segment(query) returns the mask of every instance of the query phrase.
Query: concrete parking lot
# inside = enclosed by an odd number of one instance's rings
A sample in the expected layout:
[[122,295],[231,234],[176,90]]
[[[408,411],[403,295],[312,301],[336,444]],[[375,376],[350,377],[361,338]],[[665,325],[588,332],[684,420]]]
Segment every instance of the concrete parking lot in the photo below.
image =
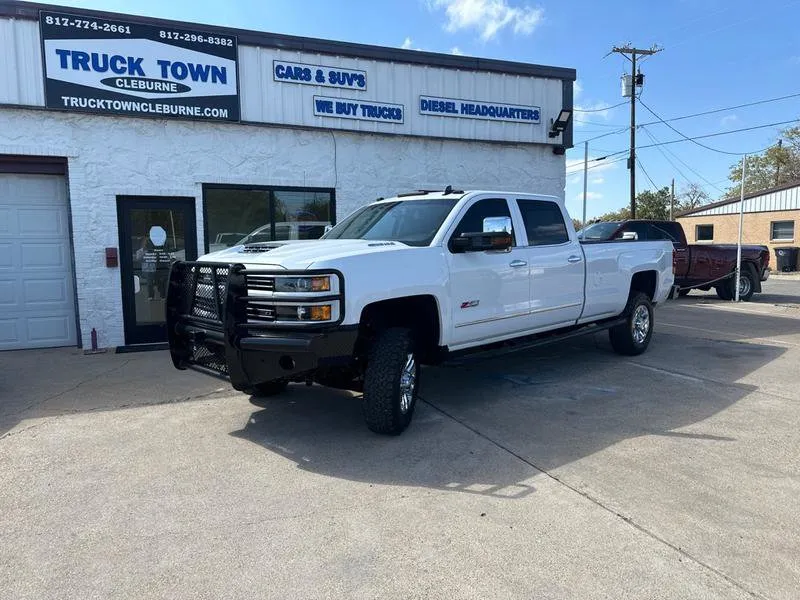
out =
[[798,598],[800,577],[800,281],[772,279],[754,302],[734,305],[697,292],[658,310],[655,336],[647,354],[631,359],[613,355],[604,335],[477,363],[426,370],[415,421],[404,435],[392,439],[371,434],[362,423],[358,396],[317,387],[292,386],[287,394],[257,406],[216,379],[172,369],[166,353],[84,355],[71,349],[0,354],[0,594],[4,598],[633,598]]

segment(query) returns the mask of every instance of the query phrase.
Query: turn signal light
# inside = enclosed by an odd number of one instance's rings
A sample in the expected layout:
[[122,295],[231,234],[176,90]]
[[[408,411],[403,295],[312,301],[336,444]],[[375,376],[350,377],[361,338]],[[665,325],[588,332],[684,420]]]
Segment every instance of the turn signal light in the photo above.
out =
[[[311,289],[315,292],[330,291],[331,287],[330,284],[330,276],[325,276],[323,277],[313,277],[311,280]],[[330,309],[330,307],[327,308]]]
[[310,307],[310,320],[315,321],[327,321],[331,320],[331,313],[332,315],[331,305],[321,305]]

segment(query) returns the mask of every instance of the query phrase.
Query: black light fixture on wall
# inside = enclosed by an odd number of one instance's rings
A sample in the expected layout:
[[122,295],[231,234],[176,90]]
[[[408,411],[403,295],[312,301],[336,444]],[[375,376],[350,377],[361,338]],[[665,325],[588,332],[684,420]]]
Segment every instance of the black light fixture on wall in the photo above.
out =
[[556,137],[565,131],[568,125],[572,115],[572,110],[568,109],[562,109],[555,120],[551,119],[551,127],[549,133],[549,137],[552,138]]

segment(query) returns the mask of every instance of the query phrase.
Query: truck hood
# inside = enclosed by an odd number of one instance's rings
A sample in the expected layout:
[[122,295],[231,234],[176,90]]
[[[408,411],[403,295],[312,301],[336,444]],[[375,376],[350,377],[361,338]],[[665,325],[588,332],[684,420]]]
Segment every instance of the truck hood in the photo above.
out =
[[411,248],[401,242],[369,240],[322,240],[275,242],[245,246],[237,246],[204,255],[199,260],[206,262],[229,263],[277,267],[292,270],[300,270],[309,268],[315,263],[323,261],[328,262],[353,256],[373,254],[385,252],[395,252]]

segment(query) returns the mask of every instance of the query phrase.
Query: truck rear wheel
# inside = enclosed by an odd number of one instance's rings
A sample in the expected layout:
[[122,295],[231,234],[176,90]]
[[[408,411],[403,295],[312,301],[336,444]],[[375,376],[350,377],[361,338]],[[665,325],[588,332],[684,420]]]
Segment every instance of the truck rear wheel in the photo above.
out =
[[411,330],[403,328],[391,328],[379,333],[370,350],[364,380],[364,391],[362,407],[364,418],[369,429],[379,434],[397,435],[403,432],[409,425],[416,405],[419,385],[420,368]]
[[625,323],[609,329],[609,339],[614,350],[619,354],[633,356],[643,353],[647,348],[650,342],[653,330],[654,314],[652,304],[648,296],[640,292],[633,292],[623,313],[626,318]]

